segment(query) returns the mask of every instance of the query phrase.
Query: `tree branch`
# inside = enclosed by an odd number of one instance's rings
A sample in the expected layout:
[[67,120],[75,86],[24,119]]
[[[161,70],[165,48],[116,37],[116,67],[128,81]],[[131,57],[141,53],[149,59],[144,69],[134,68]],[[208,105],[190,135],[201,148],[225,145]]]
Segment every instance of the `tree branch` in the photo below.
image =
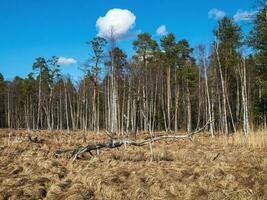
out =
[[139,147],[144,146],[150,144],[154,142],[161,141],[170,140],[174,141],[187,139],[191,141],[192,141],[192,137],[197,134],[204,130],[211,122],[207,122],[203,127],[191,133],[184,135],[175,135],[177,136],[172,135],[153,137],[144,140],[140,142],[137,142],[133,140],[126,138],[118,139],[120,138],[113,138],[110,134],[109,132],[105,131],[105,132],[110,138],[110,140],[106,142],[94,144],[90,144],[86,146],[82,147],[79,147],[72,150],[71,149],[65,150],[57,150],[55,153],[56,157],[63,153],[72,152],[73,162],[80,155],[86,152],[89,152],[92,156],[92,151],[97,151],[104,148],[111,149],[120,147],[123,145],[135,146]]

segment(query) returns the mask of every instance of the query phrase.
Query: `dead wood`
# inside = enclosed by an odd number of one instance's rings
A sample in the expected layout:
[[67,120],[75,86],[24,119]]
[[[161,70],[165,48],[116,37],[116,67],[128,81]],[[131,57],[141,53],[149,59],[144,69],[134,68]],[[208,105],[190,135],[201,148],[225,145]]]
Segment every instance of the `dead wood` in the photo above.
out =
[[145,139],[142,141],[136,141],[126,138],[113,138],[111,134],[107,131],[105,131],[108,136],[109,136],[110,140],[102,143],[92,144],[87,145],[78,147],[79,148],[64,150],[57,150],[55,153],[56,156],[60,156],[60,155],[65,153],[72,152],[72,155],[73,161],[80,155],[86,152],[89,152],[92,156],[92,151],[98,151],[105,148],[107,149],[111,149],[120,147],[123,145],[134,146],[139,147],[144,146],[150,144],[154,142],[170,140],[171,141],[184,140],[188,140],[192,141],[192,137],[197,134],[201,132],[207,127],[210,122],[207,122],[206,125],[199,129],[191,133],[184,135],[171,135],[152,137]]

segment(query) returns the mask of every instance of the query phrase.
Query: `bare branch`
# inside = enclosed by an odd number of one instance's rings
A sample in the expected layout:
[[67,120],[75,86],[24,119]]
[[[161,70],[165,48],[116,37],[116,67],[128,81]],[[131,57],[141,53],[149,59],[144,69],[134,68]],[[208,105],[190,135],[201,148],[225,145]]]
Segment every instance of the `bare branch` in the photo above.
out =
[[105,148],[110,149],[121,147],[123,145],[135,146],[139,147],[151,144],[151,143],[160,141],[164,141],[168,140],[175,141],[187,139],[191,141],[192,141],[192,136],[197,134],[204,130],[211,122],[208,121],[203,127],[189,134],[183,135],[172,135],[153,137],[144,140],[140,142],[137,142],[133,140],[126,138],[118,139],[120,138],[113,138],[109,132],[105,131],[106,134],[111,138],[109,141],[101,143],[95,144],[90,144],[86,146],[82,147],[79,147],[73,150],[60,150],[56,151],[55,155],[59,156],[58,155],[69,152],[72,152],[73,161],[75,161],[78,156],[86,152],[89,152],[92,156],[92,151],[98,151]]

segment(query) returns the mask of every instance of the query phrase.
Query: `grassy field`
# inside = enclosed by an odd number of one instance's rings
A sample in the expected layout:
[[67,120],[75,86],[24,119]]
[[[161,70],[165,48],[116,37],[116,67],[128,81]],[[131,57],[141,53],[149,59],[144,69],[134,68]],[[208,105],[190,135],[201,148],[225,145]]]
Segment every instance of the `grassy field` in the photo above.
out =
[[[194,137],[193,142],[185,140],[173,142],[158,142],[153,144],[154,156],[154,162],[149,161],[151,157],[149,147],[122,147],[118,149],[102,150],[99,156],[93,156],[87,154],[73,162],[68,154],[56,158],[54,152],[58,149],[74,148],[79,145],[99,142],[109,139],[104,135],[98,135],[91,133],[72,133],[68,134],[63,132],[32,132],[31,135],[44,139],[42,144],[33,143],[26,140],[28,133],[24,131],[6,130],[0,130],[0,199],[93,199],[198,199],[267,199],[267,131],[262,131],[245,138],[240,133],[233,136],[219,136],[212,138],[202,135]],[[147,136],[146,133],[138,136],[139,140]]]

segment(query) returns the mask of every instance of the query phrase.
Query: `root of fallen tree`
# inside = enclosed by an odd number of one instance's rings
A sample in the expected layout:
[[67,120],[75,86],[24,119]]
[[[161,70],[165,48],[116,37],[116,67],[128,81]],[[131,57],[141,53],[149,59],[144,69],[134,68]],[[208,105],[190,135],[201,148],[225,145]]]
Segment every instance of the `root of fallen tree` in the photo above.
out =
[[191,133],[184,135],[176,135],[178,136],[173,135],[159,136],[155,137],[151,137],[139,142],[126,138],[120,138],[122,139],[117,138],[113,138],[112,135],[107,132],[106,133],[110,138],[110,140],[106,142],[94,144],[90,144],[85,146],[81,146],[77,148],[73,149],[62,150],[58,150],[55,152],[55,156],[59,156],[62,154],[70,152],[72,153],[73,162],[80,155],[81,155],[86,152],[89,152],[93,156],[92,151],[97,151],[97,154],[98,153],[100,149],[105,149],[103,148],[111,149],[120,147],[124,145],[134,146],[139,147],[147,145],[152,145],[150,144],[159,141],[169,140],[173,141],[187,139],[191,141],[192,141],[193,136],[203,131],[210,123],[211,122],[207,122],[206,125],[199,129]]

